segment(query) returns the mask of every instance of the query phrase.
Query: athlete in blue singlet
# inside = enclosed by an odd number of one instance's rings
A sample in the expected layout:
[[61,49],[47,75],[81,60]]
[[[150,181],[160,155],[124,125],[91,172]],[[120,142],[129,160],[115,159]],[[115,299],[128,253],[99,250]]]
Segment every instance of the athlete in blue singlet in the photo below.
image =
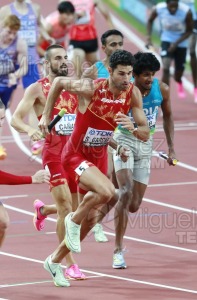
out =
[[[123,240],[128,221],[128,212],[136,212],[139,208],[149,180],[152,151],[153,138],[152,138],[155,128],[159,107],[161,107],[163,114],[163,125],[169,150],[169,158],[176,157],[173,141],[174,133],[174,127],[170,101],[169,92],[169,87],[164,83],[153,77],[160,68],[160,64],[156,57],[151,53],[142,53],[138,52],[135,56],[136,61],[133,68],[134,82],[141,92],[143,97],[143,108],[149,125],[151,136],[147,142],[142,142],[136,139],[132,133],[120,126],[116,130],[113,138],[118,144],[127,146],[130,150],[130,156],[128,162],[121,162],[119,156],[114,153],[114,165],[117,181],[119,188],[119,200],[115,209],[115,227],[116,233],[115,248],[113,258],[113,268],[119,269],[126,268],[126,264],[124,259]],[[128,119],[132,117],[132,112],[130,112],[130,116],[127,117]],[[169,159],[167,163],[171,164],[171,159]]]
[[[20,21],[16,15],[10,15],[4,20],[0,29],[0,97],[6,109],[10,105],[12,94],[17,85],[19,78],[23,76],[27,71],[27,47],[26,43],[22,39],[18,37],[17,33],[20,28]],[[0,129],[0,160],[5,159],[7,156],[6,150],[1,143],[2,127]],[[19,63],[19,67],[17,70],[16,66],[17,60]]]
[[186,55],[188,44],[188,37],[192,34],[193,26],[192,13],[188,6],[184,4],[179,2],[179,0],[167,0],[164,2],[159,3],[155,6],[154,6],[150,14],[147,25],[147,45],[152,45],[151,36],[153,24],[154,20],[158,17],[160,23],[161,31],[161,54],[163,65],[163,72],[162,81],[169,85],[170,75],[170,69],[171,61],[174,60],[175,65],[174,78],[177,83],[178,95],[180,98],[184,98],[185,94],[182,83],[182,76],[184,71],[184,67],[186,60]]
[[105,32],[101,37],[102,49],[106,55],[104,59],[101,61],[96,62],[96,63],[89,68],[86,69],[82,75],[82,78],[90,78],[94,80],[94,79],[101,78],[108,78],[109,76],[108,68],[109,64],[109,59],[112,53],[117,50],[122,50],[123,48],[123,39],[124,39],[123,35],[120,31],[113,29]]

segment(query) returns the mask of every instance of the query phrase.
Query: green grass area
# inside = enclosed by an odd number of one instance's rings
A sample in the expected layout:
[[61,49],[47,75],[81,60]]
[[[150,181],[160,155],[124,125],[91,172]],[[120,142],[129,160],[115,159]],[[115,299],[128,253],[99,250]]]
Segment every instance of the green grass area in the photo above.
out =
[[[113,0],[105,0],[105,3],[112,9],[125,21],[133,27],[139,32],[143,35],[146,36],[146,26],[139,21],[130,14],[128,12],[124,11],[116,6],[113,2]],[[159,45],[160,44],[160,40],[158,35],[153,33],[152,38],[152,39],[153,44]]]

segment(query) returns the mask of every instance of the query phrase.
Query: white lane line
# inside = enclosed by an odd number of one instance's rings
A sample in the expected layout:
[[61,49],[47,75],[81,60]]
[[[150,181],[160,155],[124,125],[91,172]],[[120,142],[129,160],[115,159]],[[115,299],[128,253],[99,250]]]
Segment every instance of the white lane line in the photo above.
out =
[[[167,244],[159,243],[146,240],[142,239],[135,238],[127,236],[124,236],[124,239],[129,240],[131,240],[143,243],[157,246],[162,247],[168,248],[181,251],[189,252],[193,253],[197,253],[197,250],[195,250],[188,248],[180,247]],[[4,205],[5,207],[14,211],[16,211],[25,214],[33,216],[34,214],[28,211],[23,210],[19,209],[16,208],[9,205]],[[49,221],[56,222],[56,219],[55,219],[48,217],[47,220]],[[105,230],[105,234],[113,236],[115,236],[115,234],[110,232],[106,232]],[[56,232],[47,232],[44,234],[53,234]],[[144,201],[146,201],[145,199]]]
[[143,201],[146,202],[154,204],[160,206],[171,208],[177,210],[183,211],[189,213],[197,214],[197,210],[195,208],[191,209],[189,209],[182,207],[174,205],[169,204],[162,202],[149,199],[145,198],[143,198]]
[[10,199],[15,198],[19,198],[30,197],[27,195],[16,195],[12,196],[0,196],[0,200]]
[[166,186],[168,187],[173,186],[177,186],[192,185],[196,185],[197,183],[197,181],[193,181],[195,182],[184,182],[172,183],[156,184],[152,184],[148,185],[148,188],[160,187],[164,187]]
[[[160,288],[166,289],[183,292],[194,294],[197,294],[197,290],[194,290],[172,286],[161,284],[151,282],[147,281],[138,280],[130,278],[118,276],[111,275],[109,274],[91,271],[83,269],[81,269],[82,271],[87,273],[92,274],[99,276],[103,276],[109,278],[125,281],[131,282],[144,285],[152,286]],[[22,256],[12,254],[4,252],[0,252],[1,255],[7,256],[15,258],[24,260],[38,263],[43,264],[43,261],[38,260]]]
[[20,136],[18,132],[12,127],[11,126],[10,124],[12,116],[10,109],[7,109],[6,112],[6,116],[7,122],[11,131],[12,134],[15,141],[15,142],[20,149],[28,156],[33,158],[31,159],[33,160],[41,164],[42,164],[42,159],[38,158],[40,157],[34,156],[32,157],[32,153],[31,152],[25,145],[22,141]]

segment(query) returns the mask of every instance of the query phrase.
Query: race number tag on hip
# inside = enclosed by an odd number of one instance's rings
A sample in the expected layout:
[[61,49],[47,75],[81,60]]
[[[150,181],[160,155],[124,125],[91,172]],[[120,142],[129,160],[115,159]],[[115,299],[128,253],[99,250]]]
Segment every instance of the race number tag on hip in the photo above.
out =
[[155,113],[145,116],[147,117],[148,125],[150,129],[154,129],[156,124],[157,117],[157,113]]
[[99,146],[103,146],[107,145],[109,141],[113,135],[113,131],[105,130],[100,130],[89,127],[87,130],[83,140],[83,144],[86,146],[93,146],[91,147]]
[[75,169],[75,173],[76,172],[78,176],[81,176],[84,171],[88,168],[89,168],[89,166],[86,161],[84,161]]
[[[55,130],[56,134],[61,135],[71,135],[71,134],[73,130],[76,118],[76,115],[74,114],[64,114],[64,116],[59,120],[55,126]],[[54,118],[56,117],[55,115]]]

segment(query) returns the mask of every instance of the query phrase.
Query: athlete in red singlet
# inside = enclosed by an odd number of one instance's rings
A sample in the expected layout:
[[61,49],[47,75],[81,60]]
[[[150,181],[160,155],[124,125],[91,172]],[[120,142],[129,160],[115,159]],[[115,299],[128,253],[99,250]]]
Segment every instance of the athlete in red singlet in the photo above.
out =
[[[97,8],[100,14],[99,17],[101,17],[100,21],[102,22],[103,16],[107,22],[110,29],[114,28],[114,26],[110,15],[108,11],[104,5],[102,0],[70,0],[74,6],[78,18],[74,25],[71,27],[70,34],[70,43],[71,49],[73,46],[73,51],[70,51],[69,57],[73,62],[75,68],[75,72],[76,78],[80,78],[85,66],[83,65],[86,61],[91,64],[94,64],[99,59],[98,54],[98,35],[95,23],[95,7]],[[64,0],[59,0],[60,4]]]
[[[66,79],[58,77],[53,82],[42,117],[39,124],[44,136],[48,133],[48,126],[55,101],[63,89],[78,95],[79,105],[79,111],[77,115],[74,131],[70,139],[63,149],[62,162],[66,172],[76,180],[82,188],[88,191],[79,205],[76,211],[67,215],[65,219],[66,230],[65,241],[61,243],[54,253],[45,260],[44,267],[51,275],[56,285],[65,286],[60,263],[69,250],[73,252],[80,252],[80,238],[83,239],[98,220],[98,214],[101,207],[116,198],[114,186],[109,179],[105,176],[106,170],[107,145],[117,124],[119,124],[128,129],[138,138],[146,141],[149,137],[149,130],[145,116],[142,107],[142,97],[138,89],[129,82],[132,75],[132,68],[134,61],[132,54],[124,50],[118,50],[113,53],[110,59],[109,70],[110,76],[108,80],[103,80],[95,82],[89,79],[76,80]],[[114,143],[118,155],[125,160],[129,157],[124,145],[118,145]],[[126,115],[131,108],[134,120],[138,126],[137,131],[132,122]]]
[[[42,155],[43,161],[43,165],[48,167],[51,175],[50,182],[50,188],[52,196],[56,204],[50,207],[50,213],[54,213],[58,212],[57,225],[57,234],[60,242],[63,240],[65,231],[64,226],[64,219],[67,214],[72,211],[72,199],[77,202],[77,183],[69,181],[69,176],[64,170],[61,163],[61,152],[63,147],[67,141],[73,129],[75,119],[75,115],[78,104],[77,100],[77,96],[66,91],[62,91],[56,99],[51,117],[54,118],[57,113],[63,108],[67,108],[67,113],[56,125],[51,134],[46,137]],[[12,125],[17,131],[27,133],[34,140],[38,140],[42,138],[42,133],[37,129],[31,127],[24,122],[24,119],[27,114],[29,109],[33,107],[36,114],[39,118],[41,117],[51,85],[55,77],[60,76],[63,78],[67,75],[68,69],[66,63],[67,57],[65,49],[59,45],[52,45],[47,50],[45,55],[46,61],[45,61],[47,70],[49,74],[46,78],[41,79],[27,89],[13,116]],[[43,222],[49,212],[42,201],[36,200],[34,204],[36,213],[35,215],[34,224],[37,230],[43,230]],[[79,269],[72,256],[70,255],[66,257],[67,268],[65,275],[77,279],[84,279],[84,275]],[[68,187],[68,182],[70,186],[72,194],[72,198]],[[67,287],[70,283],[66,280]]]
[[[70,1],[63,1],[63,2],[59,4],[56,11],[47,16],[45,20],[45,24],[46,30],[51,37],[55,39],[56,44],[62,45],[65,49],[66,45],[66,44],[65,40],[67,35],[68,34],[72,24],[74,23],[75,17],[75,9],[73,5]],[[46,49],[50,46],[50,42],[43,39],[42,35],[39,40],[38,50],[40,56],[44,56]]]

